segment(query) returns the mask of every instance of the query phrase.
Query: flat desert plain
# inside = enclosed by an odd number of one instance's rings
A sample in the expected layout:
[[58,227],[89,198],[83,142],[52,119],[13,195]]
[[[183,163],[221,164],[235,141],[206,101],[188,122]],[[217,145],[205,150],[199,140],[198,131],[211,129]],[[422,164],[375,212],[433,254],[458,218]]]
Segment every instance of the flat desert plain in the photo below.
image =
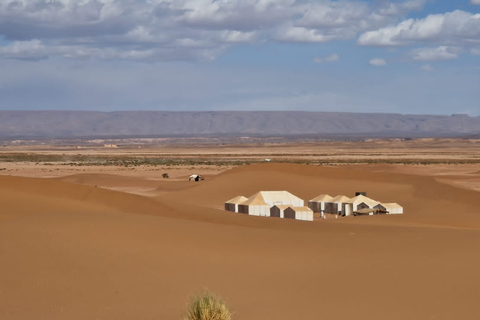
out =
[[[79,150],[44,146],[4,147],[1,152],[0,175],[0,319],[16,320],[33,319],[63,320],[182,319],[189,296],[206,288],[224,298],[234,312],[233,319],[423,319],[480,319],[480,177],[478,141],[431,140],[420,142],[303,143],[272,145],[161,147],[109,150],[83,148]],[[223,211],[224,201],[239,195],[249,196],[261,190],[287,190],[307,201],[321,193],[353,195],[355,191],[366,191],[368,196],[381,202],[397,202],[404,206],[405,214],[321,219],[310,222],[249,216]],[[165,165],[142,161],[102,165],[89,159],[96,156],[122,158],[157,158],[173,160]],[[207,179],[199,182],[186,181],[191,173],[203,174]],[[68,157],[82,156],[83,163]],[[167,172],[171,178],[161,178]]]

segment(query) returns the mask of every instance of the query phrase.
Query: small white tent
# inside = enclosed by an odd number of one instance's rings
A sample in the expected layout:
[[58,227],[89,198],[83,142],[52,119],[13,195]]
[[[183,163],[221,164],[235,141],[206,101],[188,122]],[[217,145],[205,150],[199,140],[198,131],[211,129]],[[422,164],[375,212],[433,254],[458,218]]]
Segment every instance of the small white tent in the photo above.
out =
[[238,196],[236,197],[231,199],[225,202],[225,210],[227,211],[238,212],[238,205],[249,199],[243,196]]
[[275,217],[284,218],[284,210],[290,207],[289,205],[276,205],[270,208],[270,217]]
[[313,211],[309,208],[307,206],[303,206],[301,207],[289,207],[284,210],[284,217],[288,219],[293,219],[307,221],[313,221]]
[[375,206],[379,204],[380,203],[363,195],[358,195],[343,203],[342,212],[343,215],[347,216],[352,215],[355,211],[363,209],[374,209]]
[[308,207],[315,212],[325,212],[325,204],[326,202],[331,200],[332,198],[330,195],[326,194],[322,194],[308,201]]
[[257,193],[252,196],[242,203],[238,205],[238,212],[250,215],[259,216],[270,216],[270,205],[266,203],[261,193]]

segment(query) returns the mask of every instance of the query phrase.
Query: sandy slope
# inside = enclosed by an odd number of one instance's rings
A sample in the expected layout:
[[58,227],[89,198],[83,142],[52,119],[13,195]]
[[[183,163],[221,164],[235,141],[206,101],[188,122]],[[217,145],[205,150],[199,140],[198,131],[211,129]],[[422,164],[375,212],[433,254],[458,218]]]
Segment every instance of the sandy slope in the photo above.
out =
[[[233,169],[200,183],[170,186],[159,180],[153,198],[87,186],[82,177],[69,177],[66,181],[0,176],[0,319],[180,319],[189,293],[208,287],[226,298],[235,311],[237,319],[479,319],[480,276],[478,272],[480,261],[480,216],[478,192],[465,190],[437,182],[435,178],[367,171],[356,168],[328,168],[300,165],[264,164]],[[306,199],[321,193],[351,193],[358,190],[367,191],[369,196],[384,201],[397,201],[405,206],[406,214],[402,216],[369,217],[309,222],[251,217],[221,211],[224,201],[238,194],[249,195],[261,189],[286,189]],[[117,177],[103,177],[105,183],[115,185]],[[125,181],[123,186],[132,185],[133,181]]]

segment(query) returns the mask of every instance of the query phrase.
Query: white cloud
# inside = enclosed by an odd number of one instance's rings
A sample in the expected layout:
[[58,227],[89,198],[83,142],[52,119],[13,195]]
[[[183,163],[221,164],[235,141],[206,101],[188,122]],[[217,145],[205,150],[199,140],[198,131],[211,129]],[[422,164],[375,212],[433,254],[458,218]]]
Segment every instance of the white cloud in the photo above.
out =
[[275,37],[279,40],[289,42],[315,42],[319,43],[326,42],[330,41],[334,39],[334,37],[327,35],[323,34],[316,29],[312,29],[300,27],[290,27],[278,33],[279,34]]
[[[0,2],[0,34],[7,42],[7,47],[2,48],[0,53],[3,57],[25,59],[37,59],[55,56],[72,58],[127,59],[146,61],[213,59],[230,46],[240,43],[273,41],[322,43],[330,41],[355,39],[360,32],[379,29],[395,22],[410,11],[421,9],[427,0],[405,0],[393,3],[381,1],[374,5],[366,0],[347,0],[343,1],[327,0],[318,1],[302,0],[245,0],[241,1],[183,0],[146,1],[142,0],[117,1],[113,0],[57,0],[53,1],[5,0]],[[35,43],[28,43],[37,39],[42,47],[33,48]]]
[[471,0],[470,3],[474,5],[480,5],[480,0]]
[[312,60],[316,63],[317,63],[336,62],[340,60],[340,58],[338,54],[334,54],[323,57],[316,57]]
[[413,20],[415,19],[409,19],[401,22],[395,26],[386,27],[373,31],[369,31],[364,33],[359,36],[358,41],[360,45],[385,46],[397,46],[406,45],[417,42],[432,42],[442,44],[456,44],[467,43],[478,40],[480,36],[480,14],[473,14],[458,10],[442,14],[438,14],[430,15],[423,19]]
[[412,50],[411,53],[413,60],[420,61],[433,61],[448,60],[457,59],[461,50],[457,47],[440,46],[435,48],[421,48]]
[[428,72],[433,72],[437,70],[429,64],[425,64],[427,65],[423,65],[421,68],[423,71]]
[[12,58],[30,60],[39,60],[48,58],[48,49],[37,39],[27,41],[14,41],[11,45],[4,47],[0,47],[0,55],[1,55],[7,58]]
[[369,61],[369,64],[373,66],[386,66],[387,64],[386,60],[379,58],[374,58]]
[[476,55],[480,55],[480,48],[472,48],[470,51],[471,54]]

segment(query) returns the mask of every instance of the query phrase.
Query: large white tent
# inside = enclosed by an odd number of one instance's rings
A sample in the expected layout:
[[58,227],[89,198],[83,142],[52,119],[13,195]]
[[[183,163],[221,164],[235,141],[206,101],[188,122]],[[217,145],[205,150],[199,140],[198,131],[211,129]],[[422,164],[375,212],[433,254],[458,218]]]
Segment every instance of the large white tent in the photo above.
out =
[[403,207],[396,203],[378,203],[374,208],[385,212],[387,214],[403,214]]
[[287,207],[284,211],[284,217],[288,219],[293,219],[307,221],[313,221],[313,211],[309,208],[307,206],[303,206],[301,207]]
[[237,196],[225,202],[225,210],[227,211],[238,212],[238,205],[249,199],[243,196]]
[[301,207],[299,206],[304,206],[304,200],[294,195],[287,191],[261,191],[249,197],[244,203],[239,204],[238,209],[240,213],[246,213],[250,215],[265,216],[270,216],[270,208],[276,205],[287,205]]
[[326,194],[322,194],[308,201],[308,207],[315,212],[325,212],[325,204],[326,202],[331,200],[332,198],[330,195]]
[[325,202],[325,213],[336,214],[341,214],[343,203],[351,199],[343,195],[338,195],[330,200]]
[[342,213],[345,217],[346,216],[352,215],[355,211],[363,209],[374,209],[375,206],[379,204],[380,203],[363,195],[358,195],[343,203],[342,208]]

